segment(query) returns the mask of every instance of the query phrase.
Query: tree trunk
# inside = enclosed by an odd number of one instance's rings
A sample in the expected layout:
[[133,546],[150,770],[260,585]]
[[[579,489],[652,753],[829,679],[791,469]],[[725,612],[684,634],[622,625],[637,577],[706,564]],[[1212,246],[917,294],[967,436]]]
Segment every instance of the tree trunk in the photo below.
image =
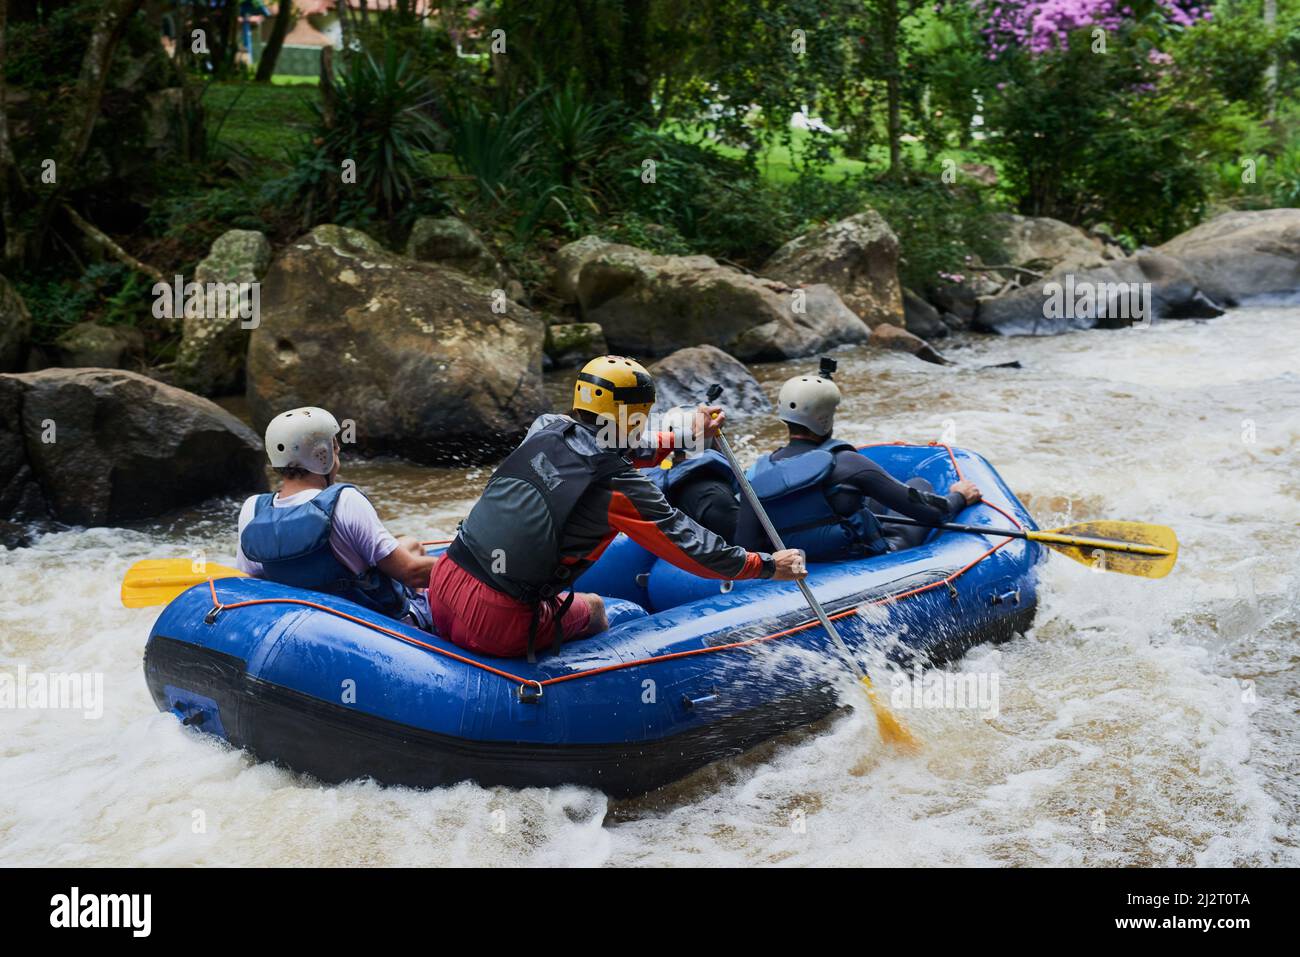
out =
[[275,70],[276,64],[293,17],[293,0],[281,0],[270,38],[259,61],[255,78],[257,82],[270,82]]
[[[1278,62],[1280,54],[1275,52],[1271,57],[1265,72],[1265,95],[1267,103],[1267,115],[1270,120],[1276,117],[1278,78],[1279,70]],[[1263,0],[1263,20],[1265,27],[1271,30],[1275,27],[1277,15],[1277,0]]]
[[[57,178],[54,184],[42,187],[32,204],[36,212],[32,237],[24,237],[23,255],[29,262],[37,256],[43,246],[55,210],[61,206],[69,179],[88,147],[100,107],[114,54],[130,20],[142,6],[144,0],[108,0],[100,10],[83,58],[76,88],[68,97],[73,106],[62,133],[55,156]],[[10,237],[6,235],[6,252],[10,247]]]
[[622,99],[630,114],[640,120],[649,120],[653,114],[650,92],[651,84],[649,73],[648,34],[650,14],[650,0],[628,0],[624,5],[620,64],[622,69],[621,90]]
[[897,0],[888,0],[883,6],[884,21],[882,37],[886,62],[887,115],[887,133],[889,152],[889,165],[888,172],[891,177],[897,176],[901,168],[901,91],[898,37],[900,27]]
[[27,196],[26,185],[13,155],[7,118],[7,84],[5,76],[7,50],[6,39],[8,4],[5,0],[0,0],[0,224],[4,231],[4,250],[3,259],[6,264],[19,262],[24,258],[26,234],[19,224],[19,215],[23,201]]

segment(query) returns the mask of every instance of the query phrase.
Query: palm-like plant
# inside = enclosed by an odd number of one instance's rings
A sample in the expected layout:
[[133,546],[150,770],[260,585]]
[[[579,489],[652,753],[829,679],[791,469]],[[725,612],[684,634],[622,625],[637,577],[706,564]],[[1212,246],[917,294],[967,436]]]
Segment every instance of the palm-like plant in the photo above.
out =
[[413,70],[410,55],[399,57],[395,46],[389,43],[379,61],[364,52],[351,55],[335,85],[332,102],[316,105],[319,122],[319,141],[325,153],[337,162],[356,161],[357,182],[370,205],[382,216],[391,217],[413,194],[423,155],[434,149],[439,131],[429,111],[434,97],[432,86]]

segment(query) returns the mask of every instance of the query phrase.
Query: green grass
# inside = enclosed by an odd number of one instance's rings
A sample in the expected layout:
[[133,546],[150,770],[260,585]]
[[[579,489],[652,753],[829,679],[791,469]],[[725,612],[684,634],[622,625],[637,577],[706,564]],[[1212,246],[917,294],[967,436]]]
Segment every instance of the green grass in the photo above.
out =
[[276,78],[276,84],[262,84],[247,82],[215,83],[208,88],[203,99],[210,129],[219,129],[219,142],[247,155],[257,163],[281,167],[285,164],[286,151],[298,146],[314,118],[309,106],[319,95],[310,83],[281,83],[277,81],[307,79],[294,77]]
[[[799,179],[798,155],[806,151],[810,133],[803,129],[791,129],[791,145],[775,143],[760,151],[756,158],[761,175],[771,184],[781,186]],[[882,173],[888,168],[888,147],[881,144],[870,147],[867,161],[850,158],[835,149],[831,162],[817,170],[821,178],[832,181],[861,175],[865,172]],[[746,154],[743,149],[709,140],[700,128],[686,124],[667,124],[666,128],[682,139],[691,142],[705,142],[723,157],[740,158]],[[951,159],[959,164],[969,162],[998,165],[976,151],[951,148],[942,152],[941,159]],[[920,168],[928,162],[921,142],[906,141],[901,144],[904,160],[914,168]],[[936,177],[943,169],[935,166]]]

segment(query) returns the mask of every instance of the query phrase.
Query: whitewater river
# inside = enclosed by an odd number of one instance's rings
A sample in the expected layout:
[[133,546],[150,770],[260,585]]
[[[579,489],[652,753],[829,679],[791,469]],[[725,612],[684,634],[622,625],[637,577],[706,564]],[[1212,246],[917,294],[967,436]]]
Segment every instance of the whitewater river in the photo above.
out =
[[[927,744],[918,757],[901,758],[883,748],[857,694],[844,695],[854,709],[646,799],[618,803],[581,788],[514,791],[468,785],[425,793],[361,783],[331,788],[252,761],[156,712],[143,680],[140,655],[156,611],[120,608],[118,584],[132,561],[204,550],[215,561],[231,560],[237,502],[225,501],[139,529],[89,529],[45,535],[30,549],[0,554],[0,670],[101,673],[105,706],[97,720],[71,711],[0,710],[0,864],[276,865],[443,864],[1300,865],[1300,673],[1300,307],[1242,309],[1218,320],[1037,339],[972,339],[945,345],[959,367],[933,367],[906,356],[860,351],[839,353],[846,402],[838,432],[855,442],[946,439],[987,455],[1045,527],[1098,516],[1171,524],[1183,543],[1178,568],[1162,582],[1096,573],[1056,555],[1045,568],[1038,619],[1030,634],[994,649],[977,649],[955,668],[998,675],[1000,699],[996,718],[970,710],[912,710],[906,717]],[[486,470],[432,470],[374,461],[347,468],[345,476],[367,488],[393,530],[446,538],[486,480]],[[776,439],[777,426],[737,422],[746,458]],[[816,361],[756,369],[768,389]],[[1022,369],[981,368],[1014,359]]]

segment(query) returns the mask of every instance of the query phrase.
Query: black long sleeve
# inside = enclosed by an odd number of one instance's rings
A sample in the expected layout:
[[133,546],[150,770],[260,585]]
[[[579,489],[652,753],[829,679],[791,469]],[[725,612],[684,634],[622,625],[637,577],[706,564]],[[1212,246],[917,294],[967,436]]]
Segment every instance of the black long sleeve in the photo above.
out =
[[934,524],[948,521],[965,507],[965,498],[958,493],[949,493],[946,497],[935,493],[920,492],[895,479],[875,462],[856,452],[844,451],[836,455],[834,470],[827,484],[831,486],[847,486],[854,491],[839,491],[831,496],[833,506],[844,515],[861,507],[853,492],[872,500],[883,508],[872,507],[876,512],[886,508],[923,523]]

